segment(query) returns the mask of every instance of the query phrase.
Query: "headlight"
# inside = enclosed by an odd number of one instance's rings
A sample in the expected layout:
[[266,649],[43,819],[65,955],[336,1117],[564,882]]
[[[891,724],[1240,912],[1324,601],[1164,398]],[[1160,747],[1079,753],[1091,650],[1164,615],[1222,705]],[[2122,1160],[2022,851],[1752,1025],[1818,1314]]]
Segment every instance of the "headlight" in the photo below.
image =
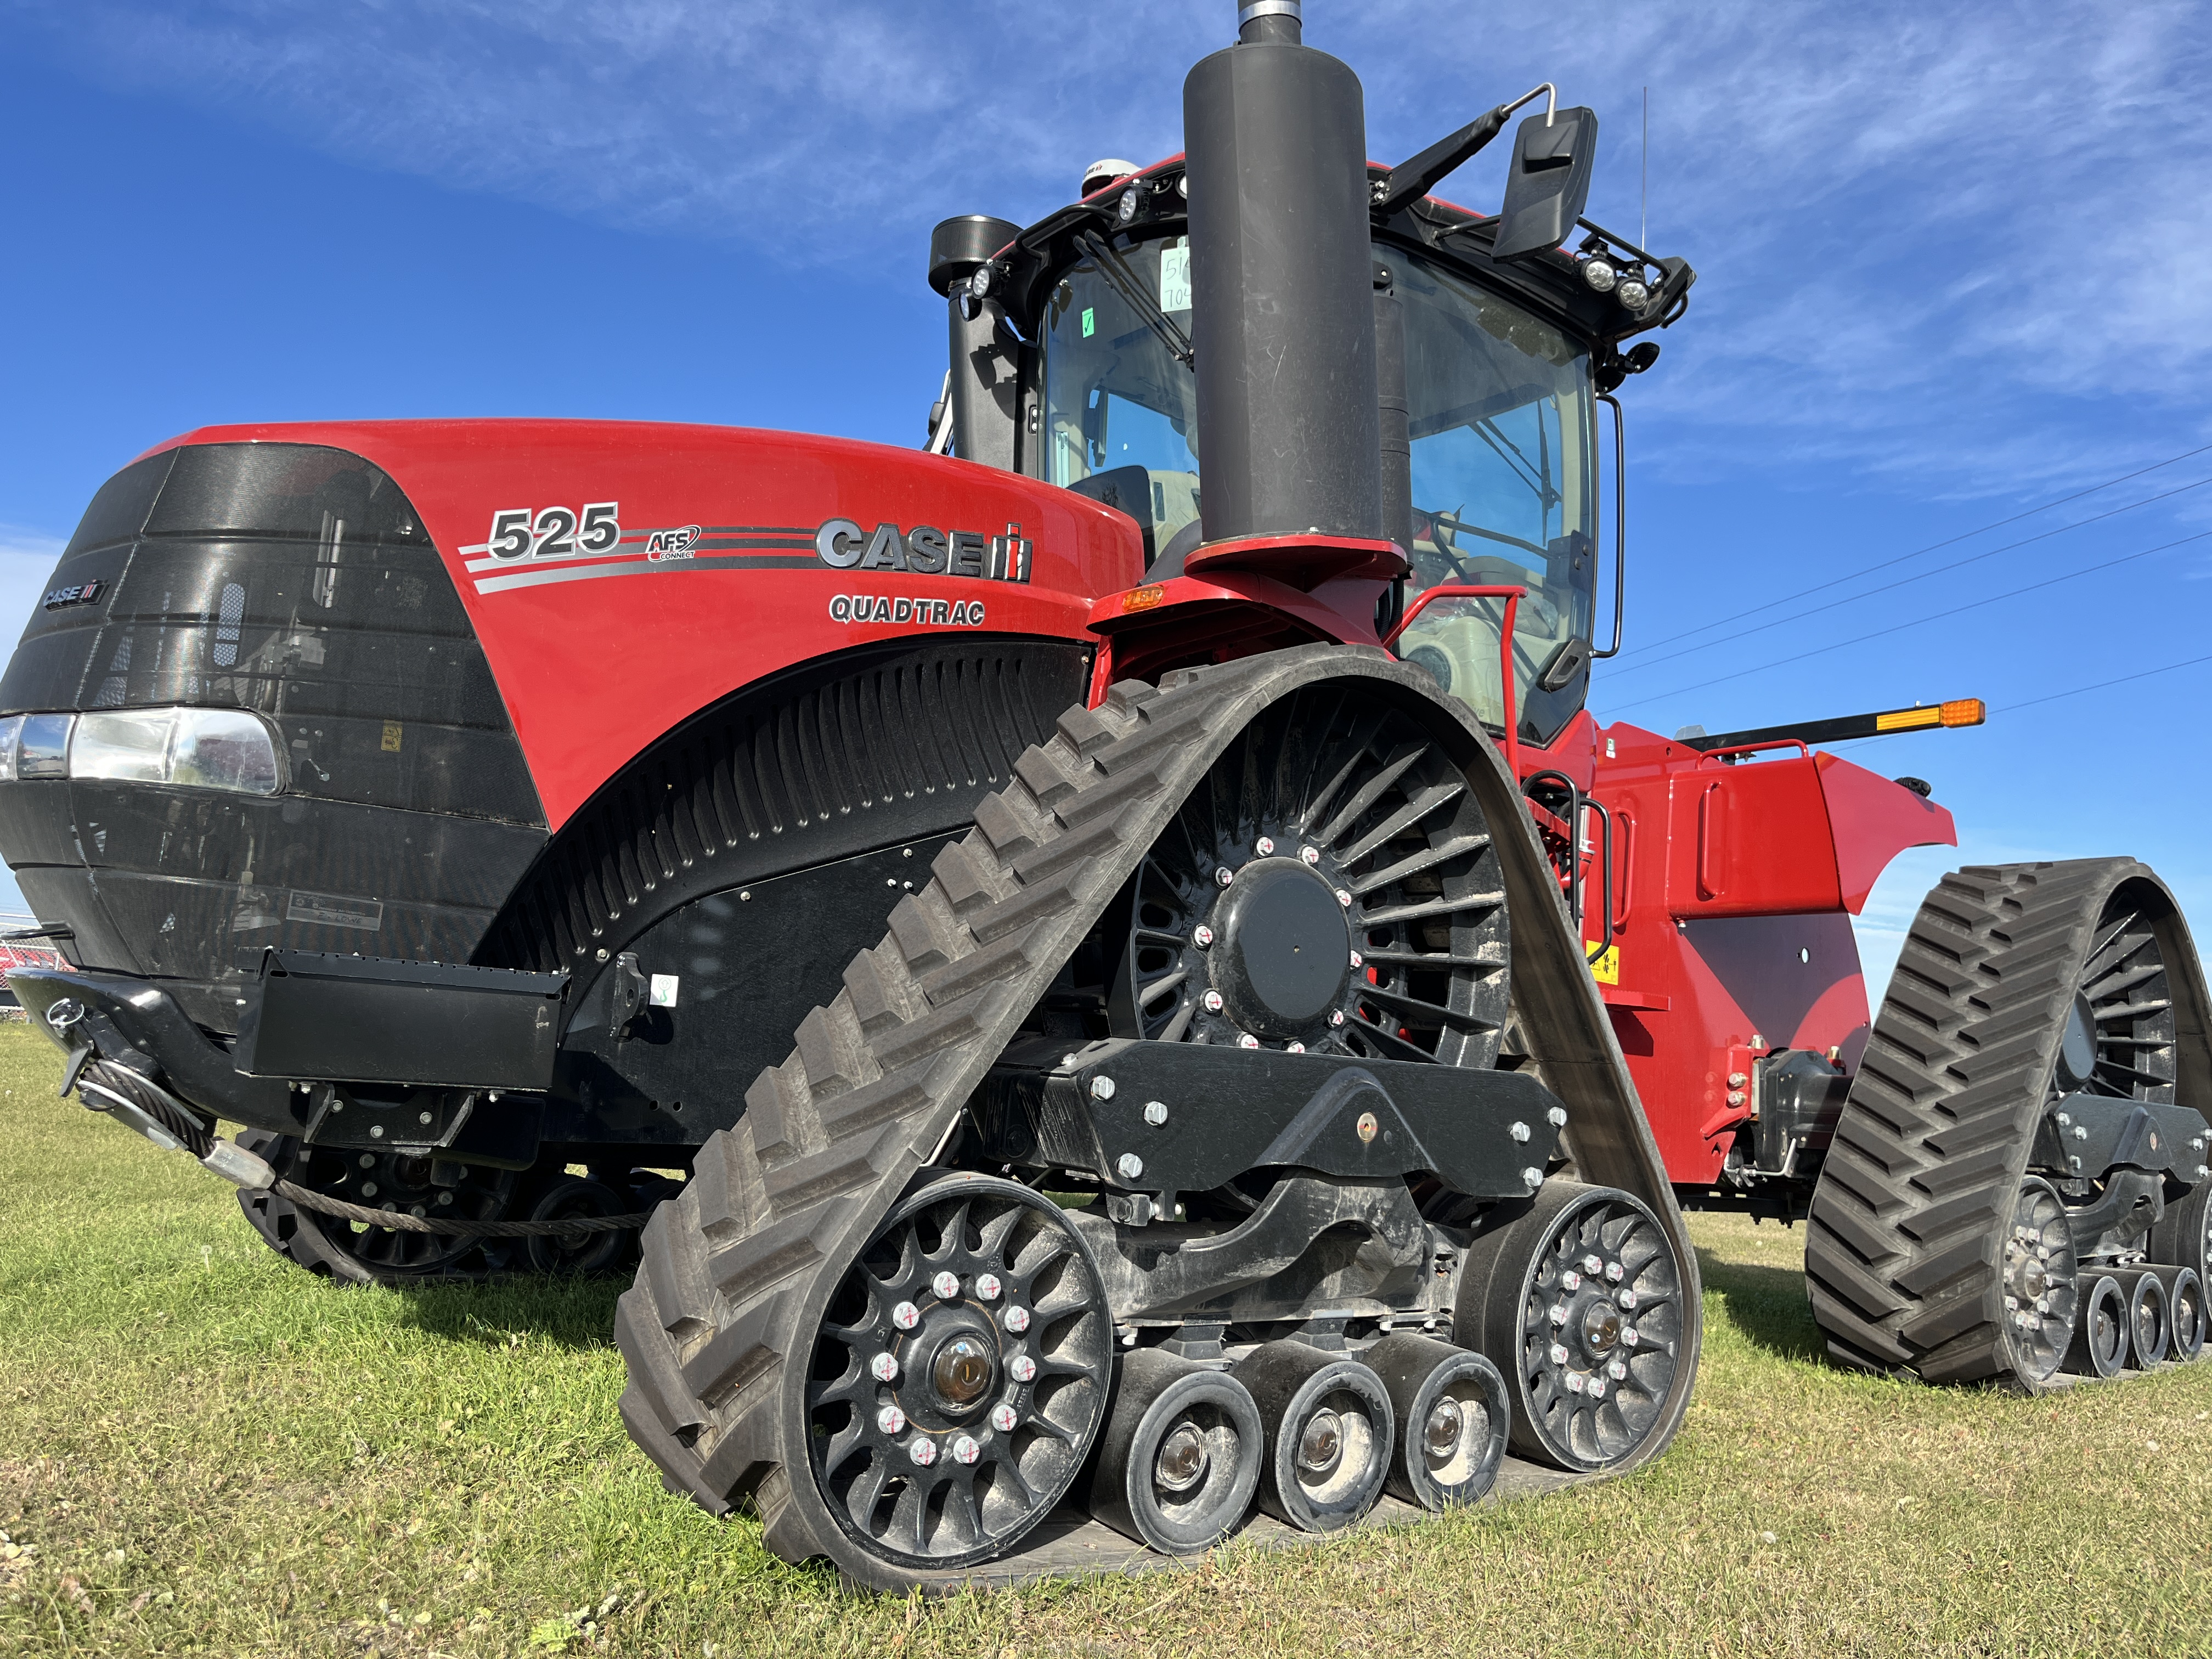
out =
[[1649,301],[1650,295],[1650,287],[1638,276],[1631,276],[1619,284],[1616,296],[1623,306],[1632,311],[1641,311]]
[[1582,276],[1587,285],[1595,292],[1603,293],[1610,291],[1618,281],[1618,271],[1612,263],[1602,257],[1594,256],[1583,263]]
[[10,716],[0,720],[0,781],[68,778],[151,782],[268,795],[276,793],[280,781],[274,735],[257,715],[234,709],[172,708]]

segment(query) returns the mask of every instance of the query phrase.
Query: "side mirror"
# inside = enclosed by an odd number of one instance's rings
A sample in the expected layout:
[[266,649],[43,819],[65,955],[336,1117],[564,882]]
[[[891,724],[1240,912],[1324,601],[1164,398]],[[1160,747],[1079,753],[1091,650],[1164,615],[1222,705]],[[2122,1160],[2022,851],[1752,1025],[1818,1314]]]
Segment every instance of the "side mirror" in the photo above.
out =
[[1579,106],[1524,118],[1517,130],[1497,234],[1492,252],[1493,258],[1506,259],[1561,246],[1582,214],[1591,183],[1599,125],[1593,110]]

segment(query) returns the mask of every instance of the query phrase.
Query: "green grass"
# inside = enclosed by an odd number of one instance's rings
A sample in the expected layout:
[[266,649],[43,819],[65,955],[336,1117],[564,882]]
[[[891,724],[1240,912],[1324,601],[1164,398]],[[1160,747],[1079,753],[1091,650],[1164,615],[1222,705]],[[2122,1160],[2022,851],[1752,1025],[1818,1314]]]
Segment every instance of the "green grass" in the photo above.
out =
[[2212,1363],[2038,1401],[1850,1376],[1820,1365],[1799,1272],[1802,1235],[1720,1218],[1695,1218],[1708,1284],[1705,1374],[1686,1427],[1657,1465],[1626,1480],[1274,1553],[1231,1547],[1198,1571],[925,1602],[846,1595],[828,1571],[773,1560],[750,1521],[714,1522],[667,1495],[615,1417],[623,1367],[607,1337],[617,1284],[532,1284],[399,1292],[338,1288],[293,1270],[256,1241],[221,1182],[53,1097],[57,1060],[36,1033],[0,1030],[0,1651],[46,1654],[630,1655],[1206,1653],[1504,1654],[2171,1654],[2212,1648]]

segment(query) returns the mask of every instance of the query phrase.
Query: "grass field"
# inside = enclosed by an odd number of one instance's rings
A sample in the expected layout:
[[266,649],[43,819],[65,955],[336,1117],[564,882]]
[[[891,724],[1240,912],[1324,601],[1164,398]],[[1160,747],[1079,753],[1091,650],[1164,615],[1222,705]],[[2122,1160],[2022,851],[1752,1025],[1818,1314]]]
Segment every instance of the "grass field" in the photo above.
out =
[[1657,1465],[1626,1480],[1275,1553],[1231,1547],[1197,1571],[923,1603],[846,1595],[829,1572],[775,1562],[748,1521],[714,1522],[667,1495],[615,1417],[623,1365],[608,1340],[615,1282],[393,1291],[341,1289],[291,1269],[255,1240],[222,1182],[55,1097],[56,1057],[36,1033],[0,1030],[0,1651],[46,1654],[636,1655],[1393,1654],[2164,1654],[2212,1650],[2212,1362],[2039,1401],[1900,1384],[1834,1372],[1818,1364],[1800,1275],[1801,1235],[1729,1218],[1694,1218],[1707,1279],[1705,1369],[1686,1427]]

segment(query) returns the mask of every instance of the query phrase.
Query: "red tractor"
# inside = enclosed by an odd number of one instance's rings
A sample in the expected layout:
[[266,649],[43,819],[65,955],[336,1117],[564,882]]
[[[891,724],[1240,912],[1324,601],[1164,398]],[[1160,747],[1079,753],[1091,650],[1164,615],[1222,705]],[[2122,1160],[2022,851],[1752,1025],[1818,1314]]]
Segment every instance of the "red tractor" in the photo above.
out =
[[[1368,163],[1357,79],[1301,40],[1297,0],[1255,0],[1185,84],[1186,155],[1089,179],[1081,200],[1028,228],[971,216],[938,228],[928,275],[949,304],[950,374],[921,453],[775,431],[495,420],[205,428],[148,452],[98,492],[0,686],[0,849],[74,967],[12,976],[85,1103],[229,1176],[266,1241],[303,1267],[354,1281],[638,1266],[617,1316],[629,1429],[674,1487],[716,1512],[749,1503],[775,1549],[886,1587],[1024,1570],[1048,1516],[1073,1507],[1160,1552],[1203,1550],[1261,1509],[1308,1531],[1480,1496],[1508,1458],[1593,1474],[1654,1456],[1682,1419],[1699,1352],[1699,1285],[1677,1197],[1809,1218],[1814,1310],[1842,1359],[1954,1379],[2110,1370],[2202,1342],[2207,994],[2182,917],[2152,873],[2126,860],[1965,871],[1930,896],[1872,1032],[1847,916],[1899,848],[1954,839],[1928,793],[1809,749],[1822,737],[1979,717],[1952,706],[1710,739],[1598,726],[1583,707],[1592,661],[1619,648],[1623,569],[1620,390],[1685,309],[1693,272],[1583,220],[1597,122],[1540,88],[1394,168]],[[1538,98],[1517,128],[1502,213],[1485,217],[1430,193]],[[1608,556],[1599,404],[1613,412]]]

